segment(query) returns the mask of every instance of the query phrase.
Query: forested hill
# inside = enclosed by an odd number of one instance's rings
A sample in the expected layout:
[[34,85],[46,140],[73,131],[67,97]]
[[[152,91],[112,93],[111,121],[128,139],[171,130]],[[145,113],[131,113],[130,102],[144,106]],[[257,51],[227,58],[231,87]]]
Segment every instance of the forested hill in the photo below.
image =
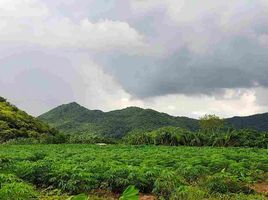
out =
[[[185,117],[175,117],[149,109],[144,109],[136,107],[131,107],[120,110],[117,110],[109,112],[103,112],[99,110],[90,110],[74,102],[72,103],[66,104],[59,106],[44,114],[38,117],[42,121],[46,122],[52,126],[65,133],[71,134],[75,133],[82,134],[92,133],[115,137],[121,137],[131,131],[140,130],[148,131],[157,129],[166,126],[172,126],[190,129],[191,130],[197,130],[199,125],[198,120]],[[268,113],[263,113],[265,114],[254,115],[246,117],[235,117],[226,119],[226,122],[231,126],[238,129],[246,128],[255,129],[261,131],[268,131]]]
[[37,138],[45,135],[46,136],[52,136],[58,133],[55,129],[48,127],[50,126],[41,121],[27,114],[26,112],[22,111],[15,106],[6,101],[4,98],[0,97],[0,143],[5,142],[12,139],[25,138]]
[[173,126],[195,130],[198,128],[198,120],[188,118],[184,117],[174,117],[167,114],[158,112],[154,110],[148,109],[144,109],[136,107],[131,107],[120,110],[117,110],[109,112],[104,112],[97,110],[90,110],[74,102],[73,103],[62,105],[40,116],[39,119],[47,123],[61,131],[70,134],[75,133],[79,134],[88,133],[92,133],[101,134],[106,136],[117,137],[121,137],[127,134],[128,132],[138,130],[150,131],[161,127],[168,126]]
[[259,131],[268,131],[268,113],[262,113],[264,114],[259,114],[250,116],[242,117],[235,117],[227,119],[226,121],[234,127],[238,129],[245,129],[243,128],[255,129]]

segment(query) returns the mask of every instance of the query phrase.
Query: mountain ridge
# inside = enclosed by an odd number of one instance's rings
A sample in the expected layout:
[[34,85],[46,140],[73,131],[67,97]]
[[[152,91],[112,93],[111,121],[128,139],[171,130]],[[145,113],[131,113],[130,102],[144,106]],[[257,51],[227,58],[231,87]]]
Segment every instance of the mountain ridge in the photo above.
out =
[[245,128],[254,129],[260,131],[268,131],[268,113],[266,112],[267,113],[262,113],[246,116],[236,116],[229,118],[226,119],[227,122],[236,128],[241,129]]
[[[47,123],[53,127],[67,134],[77,134],[75,133],[84,134],[99,134],[107,136],[118,137],[120,138],[130,132],[140,130],[149,131],[166,126],[172,126],[184,128],[192,130],[197,130],[199,127],[199,120],[183,116],[173,116],[163,112],[159,112],[150,108],[145,109],[133,106],[124,108],[122,109],[105,112],[100,110],[92,110],[80,105],[76,102],[72,102],[70,103],[61,105],[39,116],[38,119],[39,119]],[[228,125],[234,128],[242,129],[246,128],[255,129],[259,131],[268,131],[268,113],[265,113],[242,117],[237,116],[225,119]]]
[[144,130],[148,131],[165,126],[176,126],[193,130],[197,129],[198,125],[197,120],[185,117],[177,117],[173,116],[150,109],[145,109],[137,107],[128,107],[123,109],[106,112],[98,110],[91,110],[73,102],[68,104],[64,104],[57,107],[38,117],[40,119],[63,132],[68,133],[89,133],[89,132],[102,134],[117,137],[121,137],[131,131],[138,130]]

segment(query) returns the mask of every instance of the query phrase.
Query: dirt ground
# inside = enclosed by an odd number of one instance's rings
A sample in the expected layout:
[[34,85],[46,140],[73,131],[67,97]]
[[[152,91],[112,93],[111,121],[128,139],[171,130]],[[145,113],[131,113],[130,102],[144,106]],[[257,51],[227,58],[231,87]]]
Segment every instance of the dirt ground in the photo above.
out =
[[250,187],[258,193],[267,194],[268,194],[268,183],[266,182],[262,183],[257,183],[251,186],[253,187]]
[[140,195],[139,200],[156,200],[156,198],[154,196],[150,195]]

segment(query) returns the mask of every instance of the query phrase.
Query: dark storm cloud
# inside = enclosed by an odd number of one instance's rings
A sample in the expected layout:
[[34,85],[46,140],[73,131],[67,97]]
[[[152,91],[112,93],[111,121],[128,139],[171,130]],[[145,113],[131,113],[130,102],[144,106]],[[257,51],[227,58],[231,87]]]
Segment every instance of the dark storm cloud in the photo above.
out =
[[254,41],[244,38],[231,38],[233,39],[224,40],[216,47],[212,54],[197,55],[186,49],[177,51],[163,59],[159,59],[137,56],[112,56],[112,62],[106,63],[108,69],[116,76],[123,87],[132,95],[141,98],[160,96],[170,94],[184,94],[189,95],[204,94],[211,95],[219,93],[224,89],[229,88],[249,88],[259,86],[268,87],[268,52],[266,47],[261,47]]
[[[134,56],[109,54],[111,55],[100,56],[102,63],[118,80],[126,91],[135,97],[144,98],[174,94],[197,95],[201,94],[210,95],[220,94],[226,89],[262,87],[268,87],[268,37],[267,33],[268,27],[264,16],[267,16],[266,7],[261,8],[259,3],[250,8],[240,11],[239,16],[236,12],[228,18],[227,22],[223,25],[223,16],[213,13],[209,13],[189,23],[179,23],[173,22],[164,17],[161,20],[158,15],[154,16],[157,20],[149,25],[147,31],[147,35],[153,36],[149,39],[151,49],[158,48],[157,44],[161,44],[164,50],[161,56],[144,56],[138,55]],[[136,22],[136,27],[141,30],[144,28],[143,23]],[[144,16],[145,22],[150,22],[153,16]]]

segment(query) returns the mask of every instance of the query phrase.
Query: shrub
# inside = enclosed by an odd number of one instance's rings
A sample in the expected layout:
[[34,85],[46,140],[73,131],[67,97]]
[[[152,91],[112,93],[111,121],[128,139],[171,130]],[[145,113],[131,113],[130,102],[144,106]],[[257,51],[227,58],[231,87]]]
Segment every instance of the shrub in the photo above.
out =
[[161,177],[157,178],[154,184],[154,186],[153,193],[165,199],[169,199],[171,195],[176,189],[185,184],[182,178],[174,173],[166,171],[165,171],[159,176]]
[[[48,181],[51,170],[51,164],[47,161],[42,160],[35,162],[25,161],[21,162],[17,165],[16,166],[15,170],[14,170],[17,175],[17,176],[34,184],[40,186],[45,185]],[[40,159],[37,157],[32,157],[28,158],[31,160],[34,159],[32,160]]]
[[203,199],[207,197],[208,196],[207,192],[195,187],[187,186],[179,186],[181,187],[177,188],[176,189],[171,195],[170,200],[192,200]]
[[234,176],[232,176],[226,173],[219,173],[209,177],[205,183],[206,187],[209,189],[210,193],[220,193],[224,194],[229,193],[243,193],[248,194],[252,192],[252,190],[244,183],[240,181]]
[[4,143],[4,144],[13,145],[21,145],[34,144],[38,144],[39,142],[37,139],[33,138],[18,138],[14,139],[11,139],[5,142]]
[[198,180],[200,178],[208,174],[209,172],[207,168],[206,170],[206,167],[200,165],[196,165],[194,166],[190,165],[186,167],[182,167],[184,168],[178,170],[178,174],[179,172],[184,178],[187,182],[194,182]]
[[0,188],[5,184],[15,182],[20,182],[21,180],[19,178],[12,174],[0,174]]
[[33,187],[25,183],[21,182],[11,182],[13,183],[8,183],[3,185],[0,190],[0,199],[5,200],[22,200],[37,199],[37,194],[33,188]]

